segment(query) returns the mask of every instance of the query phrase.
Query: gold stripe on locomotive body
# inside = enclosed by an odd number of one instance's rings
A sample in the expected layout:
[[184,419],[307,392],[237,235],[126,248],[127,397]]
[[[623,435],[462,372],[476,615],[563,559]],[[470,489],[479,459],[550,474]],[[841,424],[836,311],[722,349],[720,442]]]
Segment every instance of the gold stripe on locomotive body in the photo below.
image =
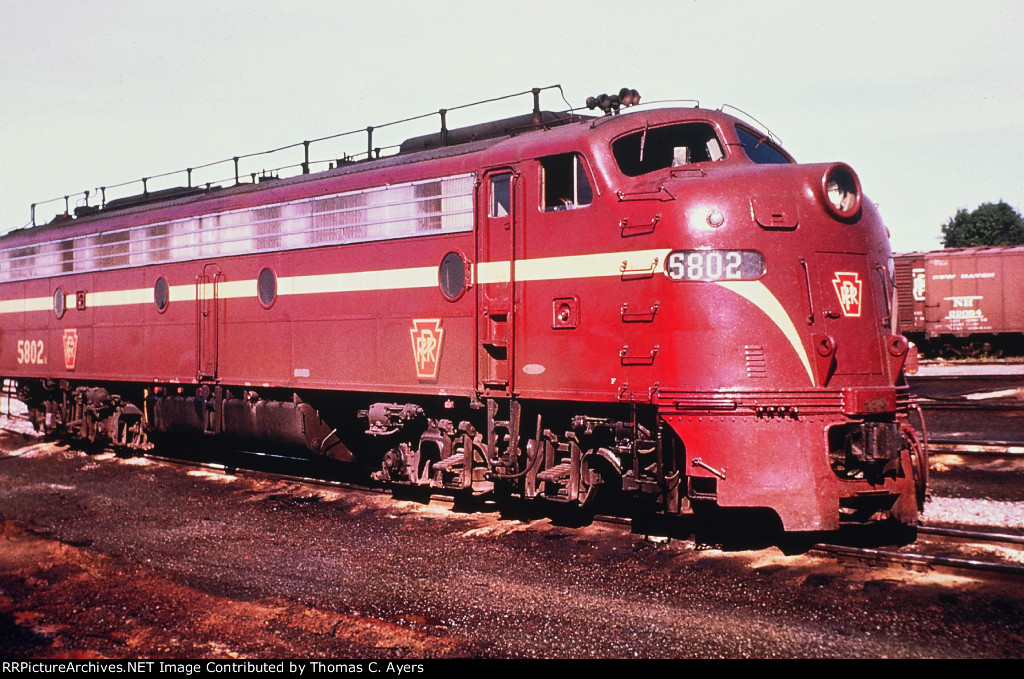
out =
[[852,169],[841,163],[798,165],[767,134],[729,114],[697,108],[634,108],[638,94],[595,100],[604,117],[539,111],[531,115],[455,130],[440,133],[406,140],[396,155],[379,156],[369,128],[367,159],[339,159],[325,172],[309,173],[308,143],[302,175],[214,188],[190,187],[117,201],[0,237],[0,374],[16,379],[38,430],[96,443],[144,450],[157,438],[194,437],[291,447],[372,466],[378,482],[587,505],[604,496],[609,507],[625,507],[625,496],[646,494],[661,513],[678,514],[731,507],[768,510],[785,531],[831,530],[842,522],[889,518],[913,524],[923,501],[927,461],[901,370],[910,350],[897,328],[890,253],[885,228]]

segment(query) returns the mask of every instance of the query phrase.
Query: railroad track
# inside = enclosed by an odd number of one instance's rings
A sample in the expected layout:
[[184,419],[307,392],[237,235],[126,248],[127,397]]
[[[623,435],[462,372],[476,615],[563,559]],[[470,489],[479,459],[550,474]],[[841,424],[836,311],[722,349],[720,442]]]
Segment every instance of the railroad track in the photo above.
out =
[[[980,572],[1024,577],[1024,563],[1018,564],[928,553],[924,553],[920,548],[926,545],[934,545],[947,550],[951,542],[978,545],[1004,544],[1014,546],[1024,551],[1024,536],[928,526],[919,526],[917,535],[928,537],[928,541],[918,541],[900,550],[856,547],[847,545],[817,544],[810,549],[845,559],[855,559],[872,564],[896,564],[913,567],[923,567],[961,572]],[[239,466],[182,460],[177,458],[148,454],[149,458],[171,463],[197,465],[227,473],[243,473],[264,478],[371,493],[388,493],[388,489],[352,482],[325,479],[315,476],[250,469]],[[598,514],[592,517],[595,522],[617,525],[632,530],[637,526],[627,517]],[[453,505],[457,501],[452,495],[432,494],[430,500]],[[290,461],[309,461],[304,458],[284,458],[280,455],[270,457]]]
[[1024,441],[997,441],[964,439],[949,437],[930,437],[928,441],[929,455],[950,454],[960,454],[998,456],[1017,456],[1024,455]]
[[883,564],[948,570],[956,572],[980,572],[1024,577],[1024,563],[1012,563],[1004,561],[988,560],[924,553],[920,550],[910,551],[925,544],[948,546],[950,542],[960,542],[986,546],[1003,544],[1014,545],[1024,551],[1024,536],[1000,533],[925,526],[920,526],[917,534],[939,538],[926,543],[916,542],[905,551],[827,544],[816,544],[812,550],[841,558],[851,558],[874,565]]
[[[940,545],[947,550],[950,542],[988,545],[1003,544],[1014,546],[1024,551],[1024,536],[928,526],[919,526],[917,535],[931,538],[928,542],[918,541],[900,551],[893,549],[866,548],[846,545],[816,544],[811,550],[846,559],[855,559],[872,564],[892,564],[964,572],[981,572],[1024,577],[1024,564],[990,561],[910,551],[925,544]],[[387,489],[359,483],[248,468],[235,465],[193,461],[147,453],[148,458],[170,463],[199,466],[232,474],[242,473],[263,478],[379,494],[388,493]],[[598,514],[592,517],[595,522],[621,526],[632,531],[635,527],[633,521],[627,517]],[[430,501],[453,505],[457,500],[451,495],[433,494]],[[286,458],[282,456],[269,456],[280,460],[309,462],[306,458]]]
[[993,401],[971,400],[958,398],[940,400],[936,399],[921,399],[916,402],[925,411],[958,410],[1024,412],[1024,401]]
[[994,373],[989,374],[974,372],[954,372],[943,374],[926,374],[908,375],[907,380],[911,393],[922,399],[937,398],[964,398],[968,400],[985,400],[995,398],[1020,398],[1019,392],[1024,386],[1024,375],[1021,371],[1024,365],[1017,364],[1014,372]]
[[[920,548],[925,545],[940,546],[948,552],[951,541],[976,545],[1008,544],[1024,552],[1024,536],[926,526],[919,526],[917,535],[931,538],[926,541],[919,540],[908,547],[887,549],[823,543],[814,544],[809,551],[826,554],[842,559],[854,559],[870,565],[901,565],[909,567],[937,569],[958,572],[979,572],[1024,577],[1024,563],[1001,562],[923,552]],[[353,481],[324,478],[314,461],[304,458],[236,450],[232,462],[214,462],[150,453],[143,455],[148,459],[160,462],[203,469],[226,474],[242,474],[252,477],[376,494],[389,493],[387,489]],[[630,518],[597,514],[592,517],[593,521],[621,526],[632,530],[636,527]],[[267,470],[279,464],[302,465],[308,468],[300,473]],[[446,504],[455,504],[456,497],[435,493],[430,500]],[[14,453],[19,454],[32,452],[41,442]]]

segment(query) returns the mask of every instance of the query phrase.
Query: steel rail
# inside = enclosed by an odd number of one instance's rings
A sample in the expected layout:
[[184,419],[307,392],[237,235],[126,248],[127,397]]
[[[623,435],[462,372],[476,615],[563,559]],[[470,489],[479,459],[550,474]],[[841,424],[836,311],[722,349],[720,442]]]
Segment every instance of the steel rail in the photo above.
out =
[[917,403],[924,411],[933,411],[952,410],[963,411],[967,410],[974,411],[1024,411],[1024,402],[1018,401],[989,401],[958,399],[953,399],[942,401],[923,399],[918,399]]
[[837,556],[843,556],[867,560],[875,560],[898,564],[948,568],[955,570],[980,571],[1010,575],[1017,577],[1024,577],[1024,565],[989,562],[961,558],[897,552],[885,550],[852,547],[828,544],[817,544],[811,549]]
[[1016,535],[999,533],[932,526],[922,526],[918,527],[918,534],[934,535],[945,537],[950,537],[967,540],[972,540],[1003,543],[1020,544],[1024,545],[1024,535]]
[[935,437],[930,437],[928,443],[930,455],[947,454],[963,454],[1005,456],[1011,456],[1024,455],[1024,441],[995,441],[971,440]]

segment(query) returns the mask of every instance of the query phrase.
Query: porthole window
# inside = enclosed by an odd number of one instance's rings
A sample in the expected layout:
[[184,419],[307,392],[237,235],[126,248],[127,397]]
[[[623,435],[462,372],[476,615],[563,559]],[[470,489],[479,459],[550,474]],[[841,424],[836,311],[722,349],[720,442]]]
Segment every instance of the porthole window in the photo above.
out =
[[66,294],[62,288],[58,287],[55,291],[53,301],[53,306],[55,315],[59,319],[63,317],[66,311]]
[[166,279],[163,277],[159,277],[154,285],[154,302],[157,309],[161,313],[165,311],[169,303],[169,288]]
[[466,290],[466,263],[461,254],[453,251],[445,255],[439,267],[438,275],[439,287],[442,294],[448,301],[455,301],[461,298]]
[[259,274],[257,284],[257,291],[260,304],[265,308],[269,308],[274,304],[277,294],[277,283],[276,274],[269,268],[263,268]]

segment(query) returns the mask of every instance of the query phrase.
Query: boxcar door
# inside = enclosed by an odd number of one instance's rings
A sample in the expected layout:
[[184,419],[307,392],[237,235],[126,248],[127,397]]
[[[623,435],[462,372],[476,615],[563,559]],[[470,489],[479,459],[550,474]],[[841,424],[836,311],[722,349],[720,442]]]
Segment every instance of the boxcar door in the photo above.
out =
[[218,368],[219,330],[219,285],[223,274],[216,264],[206,264],[196,279],[196,305],[197,361],[196,375],[198,382],[217,380]]
[[514,264],[517,223],[517,171],[511,167],[488,171],[484,176],[478,206],[477,258],[477,373],[476,377],[477,389],[485,396],[510,395],[514,388],[514,349],[515,275]]

